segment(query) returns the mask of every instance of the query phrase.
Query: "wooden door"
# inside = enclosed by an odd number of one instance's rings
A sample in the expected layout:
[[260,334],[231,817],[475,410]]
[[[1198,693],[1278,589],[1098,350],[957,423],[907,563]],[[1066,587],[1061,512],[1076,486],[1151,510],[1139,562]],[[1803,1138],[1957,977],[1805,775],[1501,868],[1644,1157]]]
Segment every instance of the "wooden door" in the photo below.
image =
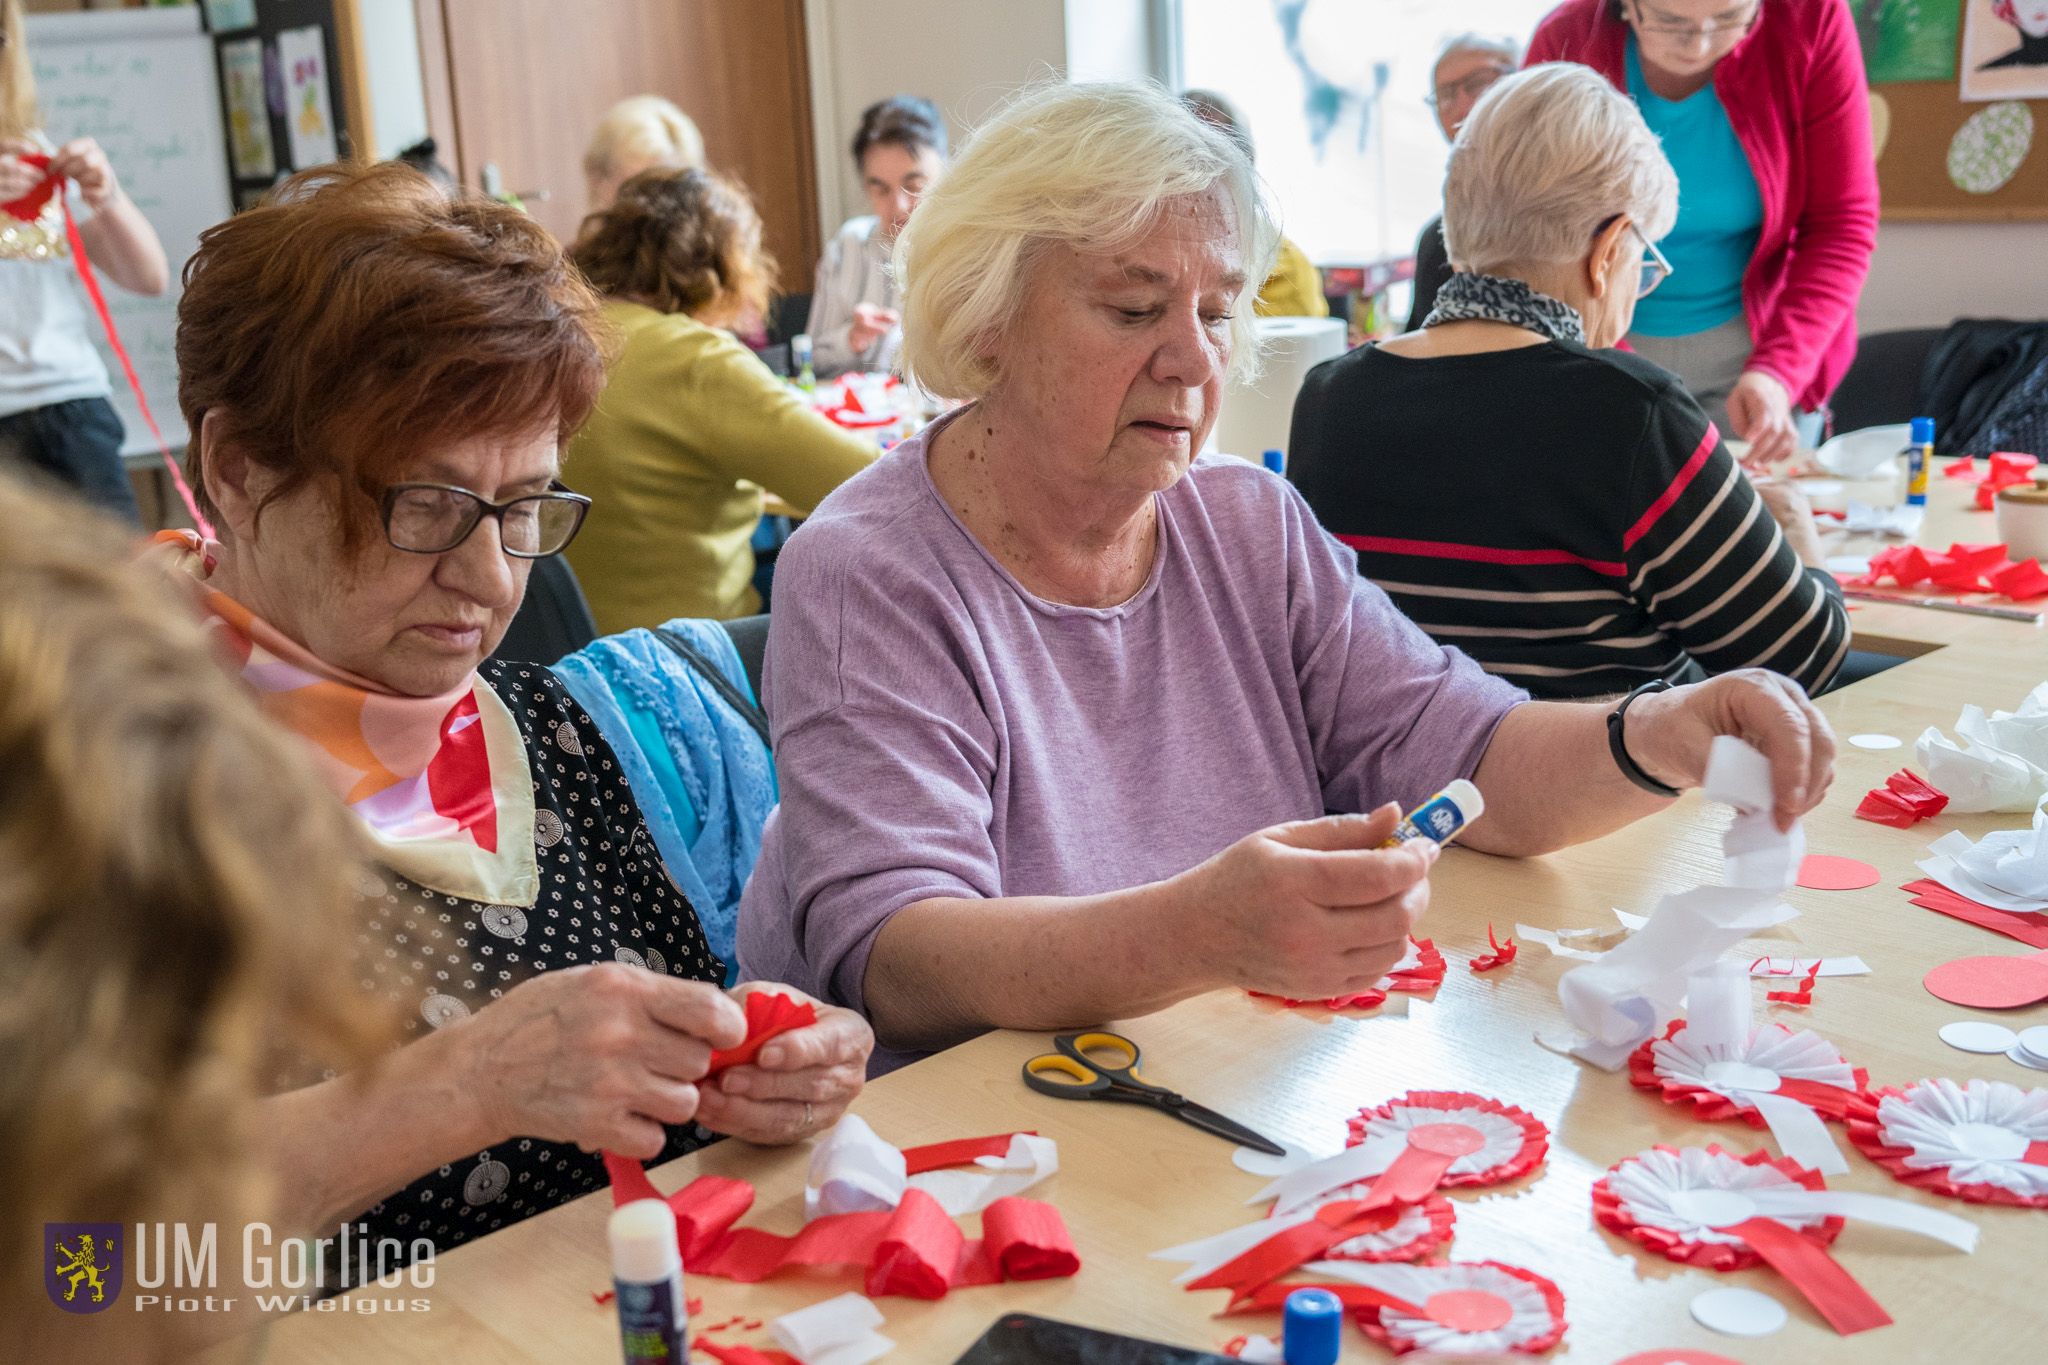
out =
[[781,264],[786,288],[806,289],[820,248],[808,65],[801,0],[452,0],[418,0],[429,122],[449,164],[470,187],[481,188],[486,165],[494,166],[506,192],[547,191],[527,200],[534,217],[568,241],[587,210],[581,160],[589,134],[607,107],[628,95],[655,94],[671,99],[698,123],[713,167],[746,183],[764,218],[764,240]]

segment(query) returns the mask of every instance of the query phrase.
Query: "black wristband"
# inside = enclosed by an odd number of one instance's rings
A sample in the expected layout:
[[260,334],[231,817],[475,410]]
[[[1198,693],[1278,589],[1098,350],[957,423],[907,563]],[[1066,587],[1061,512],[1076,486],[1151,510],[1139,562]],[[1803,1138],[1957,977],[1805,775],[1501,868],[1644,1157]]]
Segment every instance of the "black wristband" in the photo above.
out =
[[1624,719],[1626,711],[1635,700],[1647,694],[1669,690],[1671,685],[1667,680],[1657,679],[1639,686],[1624,697],[1607,716],[1607,727],[1610,751],[1621,773],[1638,787],[1661,797],[1674,797],[1680,795],[1680,790],[1659,781],[1643,770],[1629,754],[1624,739]]

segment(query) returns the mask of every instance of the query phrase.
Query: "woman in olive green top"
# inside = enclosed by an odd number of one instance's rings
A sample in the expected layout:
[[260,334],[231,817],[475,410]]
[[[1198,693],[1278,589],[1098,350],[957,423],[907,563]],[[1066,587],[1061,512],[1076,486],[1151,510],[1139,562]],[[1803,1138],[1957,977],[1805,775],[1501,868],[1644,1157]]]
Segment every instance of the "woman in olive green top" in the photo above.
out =
[[765,311],[774,265],[760,247],[760,219],[742,189],[702,170],[654,170],[628,179],[609,208],[587,218],[571,256],[608,299],[604,312],[622,342],[597,409],[569,445],[566,475],[594,504],[569,556],[603,633],[655,626],[677,617],[733,618],[758,611],[751,540],[768,491],[805,512],[879,456],[876,448],[814,412],[725,327],[741,316]]

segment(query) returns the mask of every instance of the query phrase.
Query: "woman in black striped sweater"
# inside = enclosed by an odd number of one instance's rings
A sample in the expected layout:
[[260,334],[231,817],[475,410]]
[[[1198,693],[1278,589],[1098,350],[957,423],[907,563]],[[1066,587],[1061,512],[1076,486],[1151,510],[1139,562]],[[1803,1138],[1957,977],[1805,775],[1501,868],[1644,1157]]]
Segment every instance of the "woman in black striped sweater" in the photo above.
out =
[[1677,180],[1629,99],[1581,68],[1550,64],[1504,80],[1481,100],[1455,142],[1446,188],[1446,237],[1457,270],[1422,329],[1317,367],[1296,400],[1289,471],[1326,527],[1359,552],[1360,568],[1427,632],[1541,697],[1618,694],[1657,677],[1680,683],[1747,666],[1772,669],[1816,692],[1835,677],[1850,637],[1840,590],[1824,569],[1808,506],[1793,486],[1748,479],[1678,379],[1631,353],[1608,349],[1626,331],[1636,300],[1669,271],[1652,244],[1675,220]]

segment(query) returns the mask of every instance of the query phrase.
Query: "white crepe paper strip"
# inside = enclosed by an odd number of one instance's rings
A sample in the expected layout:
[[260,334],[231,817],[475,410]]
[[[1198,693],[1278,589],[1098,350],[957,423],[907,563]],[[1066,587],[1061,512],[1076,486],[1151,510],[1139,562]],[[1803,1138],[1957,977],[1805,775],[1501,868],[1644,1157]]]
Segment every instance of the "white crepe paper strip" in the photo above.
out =
[[1954,728],[1960,744],[1931,727],[1916,742],[1916,755],[1930,783],[1950,797],[1948,809],[1953,812],[2027,812],[2048,796],[2048,682],[2036,687],[2014,712],[1995,711],[1987,716],[1981,707],[1965,705]]
[[907,1186],[905,1158],[901,1150],[879,1138],[861,1117],[851,1114],[844,1116],[812,1153],[805,1186],[805,1221],[821,1216],[893,1210],[900,1202]]
[[1395,1106],[1389,1118],[1374,1118],[1363,1140],[1337,1155],[1294,1172],[1270,1184],[1249,1202],[1274,1199],[1273,1214],[1284,1217],[1313,1205],[1330,1191],[1369,1181],[1386,1171],[1407,1147],[1407,1132],[1416,1127],[1440,1123],[1453,1123],[1476,1129],[1485,1139],[1481,1147],[1452,1161],[1446,1174],[1472,1174],[1509,1162],[1520,1152],[1527,1136],[1521,1126],[1504,1114],[1471,1107],[1444,1109],[1404,1103]]
[[[1253,1148],[1240,1146],[1233,1150],[1232,1163],[1249,1174],[1273,1179],[1284,1176],[1334,1154],[1329,1152],[1319,1152],[1283,1143],[1284,1153],[1278,1156]],[[1260,1202],[1255,1199],[1246,1202],[1253,1203]]]
[[2031,1142],[2048,1140],[2048,1089],[2023,1090],[2006,1082],[1974,1079],[1960,1086],[1946,1078],[1925,1081],[1898,1095],[1887,1095],[1878,1103],[1877,1118],[1880,1137],[1887,1146],[1910,1150],[1902,1163],[1912,1170],[1947,1169],[1949,1179],[1955,1184],[1986,1184],[2029,1197],[2048,1195],[2048,1167],[2025,1162],[2024,1155]]
[[1950,831],[1928,847],[1930,856],[1917,866],[1950,890],[1994,908],[2024,913],[2048,913],[2048,801],[2035,810],[2029,829],[1993,832],[1974,842],[1959,831]]
[[1340,1261],[1309,1262],[1304,1271],[1317,1279],[1330,1279],[1359,1284],[1419,1306],[1438,1293],[1478,1290],[1506,1300],[1513,1314],[1498,1330],[1466,1333],[1429,1319],[1414,1317],[1389,1308],[1380,1311],[1380,1323],[1390,1334],[1415,1341],[1420,1349],[1451,1355],[1469,1355],[1513,1352],[1517,1345],[1549,1332],[1555,1324],[1551,1307],[1537,1286],[1496,1267],[1477,1263],[1426,1265]]
[[867,1297],[851,1292],[785,1315],[770,1322],[769,1331],[778,1345],[805,1365],[864,1365],[893,1349],[895,1343],[877,1331],[884,1323],[884,1316]]
[[1760,1214],[1777,1218],[1793,1215],[1835,1216],[1924,1236],[1965,1253],[1975,1252],[1979,1238],[1979,1227],[1968,1220],[1942,1210],[1896,1198],[1842,1190],[1810,1190],[1799,1186],[1758,1192],[1750,1196]]
[[1785,1156],[1824,1174],[1847,1174],[1849,1167],[1822,1119],[1807,1104],[1775,1092],[1783,1076],[1854,1090],[1854,1073],[1833,1047],[1808,1030],[1795,1034],[1777,1025],[1754,1029],[1751,978],[1734,962],[1722,962],[1688,980],[1688,1026],[1674,1037],[1655,1041],[1651,1051],[1659,1073],[1713,1092],[1758,1111]]
[[1724,735],[1712,741],[1704,787],[1709,798],[1733,806],[1738,814],[1723,840],[1724,884],[1667,895],[1632,937],[1600,958],[1564,973],[1557,989],[1567,1017],[1576,1032],[1572,1053],[1606,1070],[1619,1070],[1632,1051],[1678,1010],[1688,976],[1712,963],[1737,942],[1798,915],[1780,897],[1794,882],[1804,853],[1804,833],[1798,824],[1783,834],[1772,824],[1769,764],[1760,753],[1738,739]]
[[1752,960],[1748,969],[1751,976],[1803,980],[1817,965],[1819,977],[1832,977],[1870,974],[1872,970],[1859,956],[1840,957],[1769,957]]
[[952,1218],[978,1212],[999,1199],[1023,1193],[1059,1171],[1057,1143],[1052,1139],[1026,1133],[1014,1134],[1004,1155],[978,1157],[972,1165],[929,1171],[909,1178],[908,1185],[931,1195]]
[[1588,962],[1599,960],[1603,953],[1574,946],[1564,941],[1557,932],[1526,924],[1518,923],[1515,927],[1516,941],[1544,946],[1553,956]]

